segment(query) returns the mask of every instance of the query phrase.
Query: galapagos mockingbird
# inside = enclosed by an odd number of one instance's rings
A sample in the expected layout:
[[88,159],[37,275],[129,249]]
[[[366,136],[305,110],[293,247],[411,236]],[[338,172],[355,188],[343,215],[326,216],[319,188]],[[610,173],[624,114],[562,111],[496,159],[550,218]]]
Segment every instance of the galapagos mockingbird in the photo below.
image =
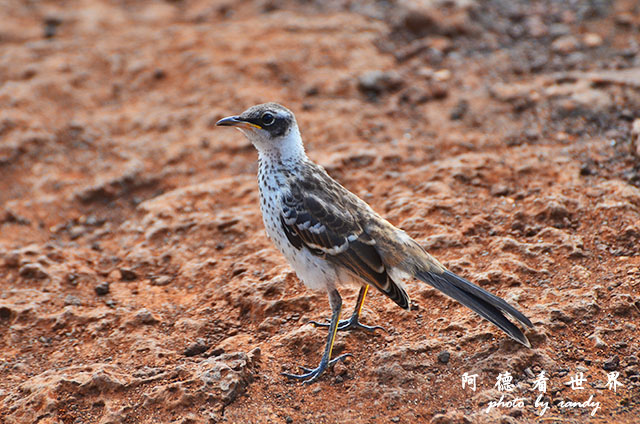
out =
[[[268,103],[254,106],[237,116],[226,117],[217,122],[217,126],[232,126],[240,129],[258,151],[259,159],[258,178],[262,216],[267,233],[308,288],[327,291],[332,311],[330,324],[313,323],[329,327],[324,353],[319,365],[312,369],[301,367],[304,373],[299,375],[284,373],[287,377],[313,382],[331,365],[350,355],[344,354],[332,359],[331,354],[337,330],[358,329],[374,330],[381,327],[366,326],[359,322],[359,315],[370,284],[403,308],[409,309],[410,302],[403,282],[410,278],[416,278],[432,286],[471,309],[497,326],[519,343],[530,347],[529,341],[520,329],[505,317],[505,313],[526,326],[532,327],[531,321],[507,302],[448,270],[409,236],[373,211],[370,206],[330,177],[325,170],[307,157],[295,117],[290,110],[276,103]],[[342,301],[337,289],[340,284],[357,282],[361,287],[354,312],[349,319],[340,321]]]

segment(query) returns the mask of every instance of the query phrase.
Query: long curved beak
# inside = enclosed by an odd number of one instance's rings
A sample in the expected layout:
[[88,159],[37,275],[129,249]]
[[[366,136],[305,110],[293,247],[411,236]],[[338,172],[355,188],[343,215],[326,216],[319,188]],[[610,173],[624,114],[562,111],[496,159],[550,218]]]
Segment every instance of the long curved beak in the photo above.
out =
[[261,129],[261,127],[257,125],[247,121],[243,120],[238,116],[232,116],[221,119],[217,122],[215,126],[227,126],[242,127],[250,129],[255,129],[253,128]]

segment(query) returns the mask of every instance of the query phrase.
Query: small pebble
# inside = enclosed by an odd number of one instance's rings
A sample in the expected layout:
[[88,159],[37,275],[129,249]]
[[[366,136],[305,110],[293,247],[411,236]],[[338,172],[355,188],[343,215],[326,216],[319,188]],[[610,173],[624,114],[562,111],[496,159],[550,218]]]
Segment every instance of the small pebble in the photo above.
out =
[[603,369],[608,371],[612,371],[617,369],[618,368],[620,364],[620,360],[618,356],[617,355],[612,357],[603,363]]
[[446,364],[449,362],[450,358],[450,354],[447,350],[440,352],[438,355],[438,361],[444,364]]
[[584,44],[588,47],[592,48],[600,46],[603,42],[603,41],[602,37],[598,34],[594,33],[588,33],[584,35],[583,40]]
[[434,80],[442,82],[447,81],[451,78],[452,74],[450,70],[446,69],[442,69],[437,71],[434,73]]
[[204,353],[210,346],[206,343],[204,339],[198,338],[195,342],[191,343],[185,350],[183,353],[185,356],[190,357],[198,355]]
[[398,73],[394,71],[386,71],[377,70],[373,71],[369,71],[362,74],[358,77],[358,82],[357,84],[358,88],[361,92],[370,96],[376,96],[386,92],[394,91],[402,87],[404,82],[402,76]]
[[80,299],[75,296],[71,295],[67,295],[65,298],[64,303],[65,305],[80,306],[81,306],[82,303]]
[[44,37],[49,39],[55,37],[58,28],[62,22],[59,18],[55,17],[46,17],[43,23],[44,29],[43,28]]
[[95,293],[99,296],[103,296],[109,293],[110,289],[109,284],[109,282],[105,281],[94,287]]
[[151,284],[155,286],[164,286],[168,285],[172,282],[173,278],[169,276],[165,275],[162,275],[152,280]]
[[461,99],[452,110],[450,114],[450,120],[459,120],[463,118],[467,113],[469,109],[469,104],[467,100]]
[[124,281],[133,281],[137,279],[137,275],[136,272],[130,269],[126,268],[120,268],[121,279]]
[[144,324],[152,324],[156,322],[157,322],[157,320],[152,314],[152,313],[145,308],[143,308],[136,313],[135,317],[136,321],[137,321]]
[[554,52],[562,54],[567,55],[575,51],[580,48],[580,43],[574,36],[570,35],[566,35],[559,38],[554,41],[551,46]]

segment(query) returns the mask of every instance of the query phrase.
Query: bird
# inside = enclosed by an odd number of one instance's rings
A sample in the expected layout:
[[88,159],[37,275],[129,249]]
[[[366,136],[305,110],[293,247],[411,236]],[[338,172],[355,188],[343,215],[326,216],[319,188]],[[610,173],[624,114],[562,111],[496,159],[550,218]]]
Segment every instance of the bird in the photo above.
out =
[[[308,158],[295,116],[290,110],[279,104],[271,102],[252,106],[239,115],[222,118],[215,125],[235,127],[240,130],[258,151],[258,182],[262,217],[267,234],[307,288],[326,292],[332,312],[329,323],[310,322],[316,326],[329,328],[320,364],[316,368],[300,367],[302,374],[282,373],[286,377],[309,383],[317,381],[327,368],[351,355],[347,353],[333,358],[332,352],[337,330],[359,330],[374,331],[383,327],[361,324],[359,318],[369,288],[373,286],[402,308],[409,311],[410,305],[406,282],[414,278],[430,285],[467,307],[495,325],[520,344],[530,348],[531,344],[520,328],[508,319],[505,314],[526,327],[533,327],[532,322],[522,313],[504,300],[450,271],[404,231],[397,228],[373,210],[369,205],[328,175],[325,169]],[[356,304],[350,319],[340,320],[343,302],[337,287],[353,283],[361,285]]]

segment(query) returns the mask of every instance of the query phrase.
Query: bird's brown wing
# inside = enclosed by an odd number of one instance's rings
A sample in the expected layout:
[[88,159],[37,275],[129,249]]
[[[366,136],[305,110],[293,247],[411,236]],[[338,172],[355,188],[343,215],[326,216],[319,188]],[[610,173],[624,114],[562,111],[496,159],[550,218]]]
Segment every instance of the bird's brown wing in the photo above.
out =
[[[345,268],[354,276],[375,287],[405,309],[409,309],[409,299],[404,289],[391,279],[383,262],[375,246],[375,240],[364,231],[358,219],[349,213],[349,208],[342,204],[346,199],[325,185],[321,191],[318,184],[311,184],[307,180],[305,184],[290,186],[290,192],[284,194],[281,199],[281,223],[289,242],[298,249],[307,248],[312,254],[323,257],[329,262]],[[334,189],[344,190],[340,185]]]

